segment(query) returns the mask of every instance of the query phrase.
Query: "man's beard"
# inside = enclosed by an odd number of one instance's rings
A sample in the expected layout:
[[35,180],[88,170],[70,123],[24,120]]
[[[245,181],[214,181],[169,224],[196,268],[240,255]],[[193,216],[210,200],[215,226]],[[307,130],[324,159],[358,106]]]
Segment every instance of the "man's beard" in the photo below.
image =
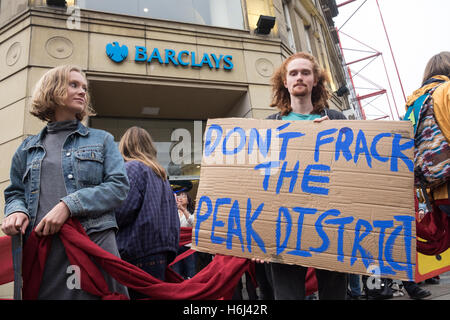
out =
[[292,96],[297,96],[302,97],[307,96],[309,92],[308,93],[308,88],[306,86],[296,85],[298,86],[294,87],[291,93]]

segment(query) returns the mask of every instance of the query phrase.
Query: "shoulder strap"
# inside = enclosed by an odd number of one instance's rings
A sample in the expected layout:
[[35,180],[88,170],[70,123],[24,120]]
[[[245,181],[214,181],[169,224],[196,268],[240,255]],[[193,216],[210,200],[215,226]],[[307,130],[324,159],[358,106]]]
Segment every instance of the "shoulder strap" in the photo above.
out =
[[405,115],[404,120],[410,120],[414,128],[414,135],[416,134],[417,126],[419,121],[420,111],[425,101],[426,101],[430,94],[430,92],[427,92],[427,93],[421,96],[415,100],[414,104],[410,105]]
[[413,104],[409,106],[405,115],[404,120],[408,120],[412,122],[414,129],[414,135],[416,134],[417,126],[420,120],[421,110],[423,105],[434,92],[443,82],[444,81],[437,80],[434,82],[440,82],[439,84],[429,90],[424,94],[418,98],[417,98]]
[[441,83],[446,82],[446,80],[433,78],[431,78],[427,80],[422,84],[422,87],[431,83]]

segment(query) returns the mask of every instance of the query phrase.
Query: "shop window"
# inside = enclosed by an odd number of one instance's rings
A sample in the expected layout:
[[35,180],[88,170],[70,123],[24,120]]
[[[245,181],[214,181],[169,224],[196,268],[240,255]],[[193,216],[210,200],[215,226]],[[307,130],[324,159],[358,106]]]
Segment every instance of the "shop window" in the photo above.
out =
[[306,48],[308,53],[313,54],[312,48],[311,37],[311,28],[312,27],[304,25],[305,34]]
[[147,130],[151,135],[157,150],[157,158],[160,163],[166,170],[170,180],[195,180],[199,178],[203,144],[203,136],[206,125],[205,121],[175,120],[134,119],[101,117],[98,116],[90,118],[90,127],[106,130],[113,135],[116,142],[118,143],[125,132],[129,127],[138,126]]
[[285,17],[287,34],[288,36],[288,40],[290,48],[295,52],[297,51],[296,48],[292,27],[289,10],[287,4],[283,2],[283,12]]
[[241,0],[144,0],[130,0],[126,1],[120,0],[99,0],[93,1],[79,0],[78,4],[81,8],[99,11],[115,13],[167,20],[198,24],[239,29],[244,28]]

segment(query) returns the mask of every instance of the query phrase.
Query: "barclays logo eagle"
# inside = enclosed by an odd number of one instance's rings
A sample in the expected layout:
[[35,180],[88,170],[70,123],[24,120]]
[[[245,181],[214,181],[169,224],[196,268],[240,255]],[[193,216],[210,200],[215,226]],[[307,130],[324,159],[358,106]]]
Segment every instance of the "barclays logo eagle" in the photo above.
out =
[[109,43],[106,46],[106,53],[108,57],[112,60],[117,63],[122,62],[128,55],[128,47],[125,45],[120,46],[118,42],[114,40],[113,44]]

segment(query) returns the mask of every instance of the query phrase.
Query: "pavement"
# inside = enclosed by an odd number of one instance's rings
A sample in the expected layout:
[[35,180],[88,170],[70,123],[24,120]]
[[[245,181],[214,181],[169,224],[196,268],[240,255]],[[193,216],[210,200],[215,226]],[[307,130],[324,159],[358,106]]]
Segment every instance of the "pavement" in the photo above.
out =
[[[432,293],[431,296],[425,298],[422,300],[450,300],[450,272],[447,272],[440,275],[440,284],[426,284],[425,282],[419,283],[419,286],[424,289],[428,290]],[[415,300],[411,299],[405,289],[403,287],[402,291],[404,296],[395,296],[388,300]],[[244,300],[248,300],[248,292],[247,294],[245,283],[244,283],[242,292]],[[257,288],[257,293],[259,293],[259,288]]]
[[[422,288],[431,291],[432,295],[422,300],[450,300],[450,272],[447,272],[440,275],[440,284],[427,284],[424,282],[418,285]],[[392,298],[392,300],[412,300],[403,288],[404,296],[400,296]]]

